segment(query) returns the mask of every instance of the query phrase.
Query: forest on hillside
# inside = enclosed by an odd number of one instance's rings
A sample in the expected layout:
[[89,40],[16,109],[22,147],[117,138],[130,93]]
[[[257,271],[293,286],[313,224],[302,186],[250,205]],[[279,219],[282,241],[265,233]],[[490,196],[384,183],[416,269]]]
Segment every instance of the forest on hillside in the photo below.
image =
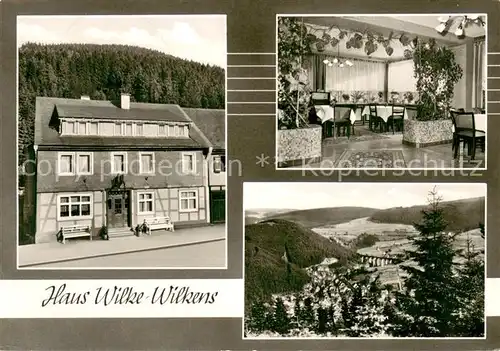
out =
[[183,107],[225,109],[225,72],[223,68],[190,61],[171,56],[158,51],[138,47],[119,45],[66,44],[44,45],[29,43],[19,48],[19,164],[24,161],[23,149],[33,142],[34,134],[35,102],[36,96],[71,98],[79,98],[85,94],[96,100],[117,100],[122,92],[131,94],[131,101],[170,104],[177,104]]

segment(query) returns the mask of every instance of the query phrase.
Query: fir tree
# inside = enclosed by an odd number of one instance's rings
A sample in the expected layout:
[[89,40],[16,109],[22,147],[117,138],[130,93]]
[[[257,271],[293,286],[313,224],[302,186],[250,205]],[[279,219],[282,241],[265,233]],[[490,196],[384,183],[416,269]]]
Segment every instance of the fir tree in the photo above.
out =
[[423,218],[421,223],[413,225],[420,232],[420,236],[413,238],[413,245],[416,249],[407,251],[406,254],[413,264],[403,265],[402,269],[407,272],[408,276],[405,280],[403,290],[397,294],[397,310],[392,331],[395,336],[416,337],[439,337],[454,336],[454,324],[456,320],[456,307],[458,303],[457,295],[454,289],[456,279],[453,260],[456,254],[452,244],[454,238],[444,232],[447,225],[443,217],[443,211],[440,205],[441,199],[434,188],[430,193],[429,209],[422,211]]
[[249,330],[256,332],[262,332],[270,329],[270,314],[264,303],[259,299],[252,304],[248,321],[247,326]]
[[273,321],[271,330],[278,333],[282,335],[286,335],[290,330],[291,322],[290,324],[290,319],[287,313],[286,308],[281,298],[277,298],[275,302]]
[[[458,308],[460,317],[457,322],[457,335],[465,337],[480,337],[484,336],[485,321],[484,320],[484,304],[485,296],[484,291],[485,279],[484,262],[480,255],[480,251],[475,251],[470,238],[468,238],[465,252],[462,256],[465,261],[462,267],[458,270],[459,276],[457,283],[456,290],[459,295],[459,304]],[[480,231],[484,239],[484,226]]]

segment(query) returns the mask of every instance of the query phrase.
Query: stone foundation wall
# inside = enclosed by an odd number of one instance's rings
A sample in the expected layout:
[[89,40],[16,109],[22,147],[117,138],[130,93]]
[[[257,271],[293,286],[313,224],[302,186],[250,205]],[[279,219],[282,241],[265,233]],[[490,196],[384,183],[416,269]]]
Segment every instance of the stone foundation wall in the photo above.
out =
[[422,121],[406,119],[404,121],[403,143],[417,147],[421,147],[440,144],[449,143],[453,140],[453,125],[451,120]]
[[322,128],[318,125],[314,125],[306,128],[283,130],[278,130],[278,153],[277,158],[279,167],[283,167],[298,166],[299,163],[309,162],[311,160],[321,160],[322,152]]

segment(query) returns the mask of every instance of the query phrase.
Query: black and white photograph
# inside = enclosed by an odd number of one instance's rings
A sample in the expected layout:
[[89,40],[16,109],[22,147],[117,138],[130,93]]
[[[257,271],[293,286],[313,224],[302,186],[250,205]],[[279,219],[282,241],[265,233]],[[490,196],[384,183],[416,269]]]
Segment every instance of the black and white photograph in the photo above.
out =
[[340,15],[277,15],[277,123],[276,152],[278,169],[372,169],[389,168],[412,169],[486,169],[487,97],[487,17],[485,13],[467,14]]
[[243,334],[247,339],[310,338],[485,338],[485,283],[486,183],[400,183],[244,182],[244,250],[245,312]]
[[18,267],[27,269],[192,268],[227,268],[226,227],[226,109],[226,15],[152,15],[146,16],[17,16],[18,81]]

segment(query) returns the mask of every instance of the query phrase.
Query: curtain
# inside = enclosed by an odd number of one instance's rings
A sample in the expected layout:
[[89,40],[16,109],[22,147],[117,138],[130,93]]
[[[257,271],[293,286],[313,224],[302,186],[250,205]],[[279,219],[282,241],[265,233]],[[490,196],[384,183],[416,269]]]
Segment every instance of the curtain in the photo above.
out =
[[413,60],[406,60],[402,61],[389,63],[388,68],[388,91],[406,92],[408,91],[412,92],[416,92],[416,78],[414,78],[414,65]]
[[486,54],[485,40],[481,39],[474,42],[474,46],[473,55],[474,58],[473,63],[473,86],[472,107],[478,107],[485,108],[486,81],[487,77]]
[[335,65],[331,67],[323,64],[326,74],[325,91],[342,91],[346,92],[353,91],[384,91],[385,71],[385,63],[351,59],[348,59],[355,64],[351,67],[339,67]]

